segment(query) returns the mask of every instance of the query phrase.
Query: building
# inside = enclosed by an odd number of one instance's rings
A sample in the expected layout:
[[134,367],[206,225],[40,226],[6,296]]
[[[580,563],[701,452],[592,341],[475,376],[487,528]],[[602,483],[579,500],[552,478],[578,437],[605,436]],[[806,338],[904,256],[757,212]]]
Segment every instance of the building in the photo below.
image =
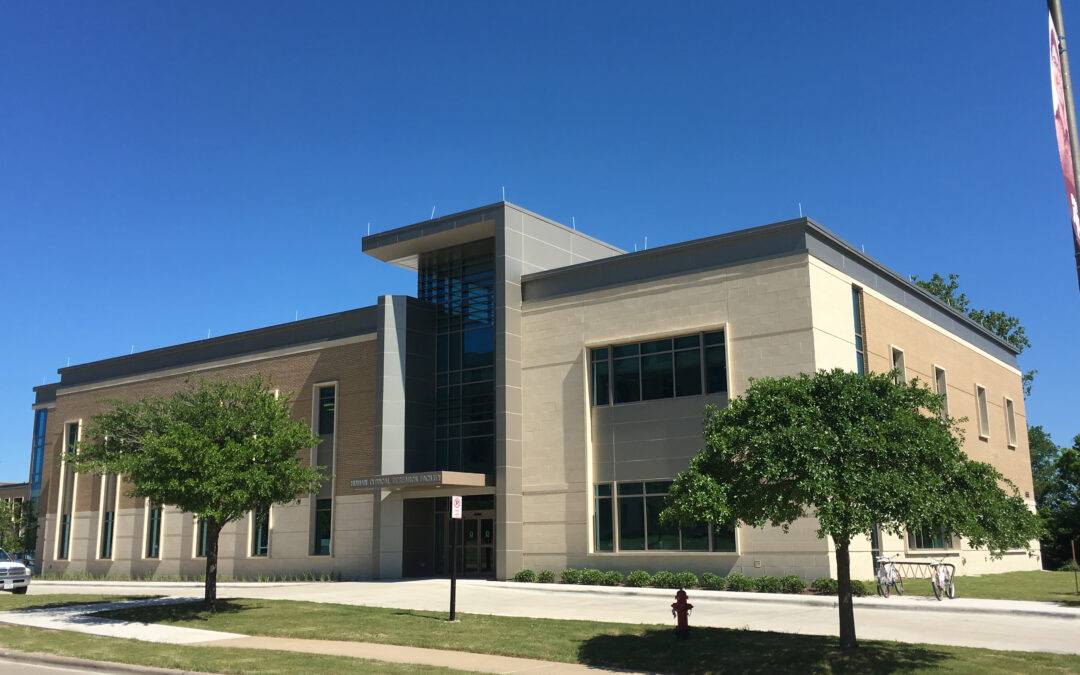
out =
[[[417,297],[383,296],[370,307],[61,369],[59,383],[36,388],[34,451],[44,447],[38,553],[44,573],[76,571],[102,575],[192,575],[202,573],[205,544],[194,516],[129,498],[115,476],[73,475],[62,457],[104,399],[171,393],[190,377],[221,378],[266,373],[283,390],[295,392],[293,413],[324,439],[309,461],[332,468],[334,479],[319,493],[230,525],[221,533],[220,572],[224,577],[269,576],[310,572],[344,578],[396,578],[447,574],[450,495],[465,496],[461,566],[465,574],[506,579],[522,568],[668,569],[818,577],[836,574],[832,547],[808,518],[788,531],[739,527],[662,528],[655,517],[670,481],[699,449],[703,408],[744,392],[750,377],[783,376],[835,367],[883,372],[895,367],[946,394],[951,415],[970,419],[965,449],[971,457],[992,463],[1031,499],[1032,482],[1016,349],[805,217],[631,254],[508,203],[503,202],[366,237],[362,249],[376,259],[417,271]],[[852,575],[872,577],[872,552],[948,559],[963,573],[1039,568],[1039,559],[1019,550],[996,562],[945,532],[909,532],[904,539],[885,536],[853,544]]]

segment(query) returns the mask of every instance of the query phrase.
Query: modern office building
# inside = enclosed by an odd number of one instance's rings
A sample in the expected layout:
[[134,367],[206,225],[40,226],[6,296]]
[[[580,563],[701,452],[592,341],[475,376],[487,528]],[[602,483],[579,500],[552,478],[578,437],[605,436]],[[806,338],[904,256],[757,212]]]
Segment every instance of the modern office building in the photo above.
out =
[[[631,254],[508,203],[499,203],[365,237],[364,253],[417,272],[417,297],[382,296],[370,307],[60,369],[60,383],[36,388],[34,450],[43,452],[38,556],[44,573],[87,572],[98,575],[195,575],[204,569],[205,540],[195,516],[127,497],[122,478],[72,473],[64,458],[104,399],[167,395],[192,378],[234,378],[264,372],[281,390],[294,392],[293,409],[324,441],[305,458],[334,474],[321,491],[228,525],[221,536],[220,571],[226,577],[315,573],[344,578],[391,578],[443,575],[449,570],[449,496],[465,496],[461,565],[466,574],[507,579],[521,568],[665,569],[820,577],[836,573],[832,546],[806,518],[788,531],[707,524],[667,528],[656,519],[669,483],[701,447],[700,430],[705,404],[722,405],[745,390],[751,377],[782,376],[833,368],[881,372],[895,367],[946,394],[951,415],[969,418],[965,452],[993,465],[1032,497],[1021,376],[1014,348],[805,217]],[[870,578],[872,550],[909,558],[945,556],[963,573],[1039,568],[1038,557],[1016,551],[995,562],[947,532],[921,532],[856,543],[852,572]]]

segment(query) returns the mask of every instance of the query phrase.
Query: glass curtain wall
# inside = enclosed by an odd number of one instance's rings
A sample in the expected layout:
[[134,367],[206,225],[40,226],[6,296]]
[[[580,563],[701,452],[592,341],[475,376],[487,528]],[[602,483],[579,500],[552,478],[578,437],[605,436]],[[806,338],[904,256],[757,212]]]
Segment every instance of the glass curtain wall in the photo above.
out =
[[494,474],[495,439],[494,343],[495,339],[494,243],[491,239],[425,254],[420,261],[418,298],[437,305],[437,376],[435,434],[436,438],[435,466],[429,469]]

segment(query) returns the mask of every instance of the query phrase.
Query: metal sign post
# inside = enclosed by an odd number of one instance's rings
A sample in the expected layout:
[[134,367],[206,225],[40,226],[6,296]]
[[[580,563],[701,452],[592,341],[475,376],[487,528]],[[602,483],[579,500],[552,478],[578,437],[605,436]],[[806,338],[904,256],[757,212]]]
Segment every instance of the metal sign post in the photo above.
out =
[[451,496],[451,503],[452,506],[451,515],[453,525],[452,529],[451,564],[450,607],[450,611],[449,620],[452,622],[456,621],[456,585],[458,550],[458,540],[460,536],[460,524],[462,517],[462,496]]

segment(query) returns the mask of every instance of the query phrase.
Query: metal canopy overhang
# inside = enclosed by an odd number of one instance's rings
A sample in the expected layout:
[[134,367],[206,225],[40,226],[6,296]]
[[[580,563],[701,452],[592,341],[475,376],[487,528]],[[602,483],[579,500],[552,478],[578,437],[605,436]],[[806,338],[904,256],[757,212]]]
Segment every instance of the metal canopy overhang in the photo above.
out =
[[411,473],[367,476],[350,479],[350,487],[357,491],[380,490],[399,490],[441,488],[460,488],[483,487],[493,485],[488,479],[487,474],[446,471],[432,471]]

